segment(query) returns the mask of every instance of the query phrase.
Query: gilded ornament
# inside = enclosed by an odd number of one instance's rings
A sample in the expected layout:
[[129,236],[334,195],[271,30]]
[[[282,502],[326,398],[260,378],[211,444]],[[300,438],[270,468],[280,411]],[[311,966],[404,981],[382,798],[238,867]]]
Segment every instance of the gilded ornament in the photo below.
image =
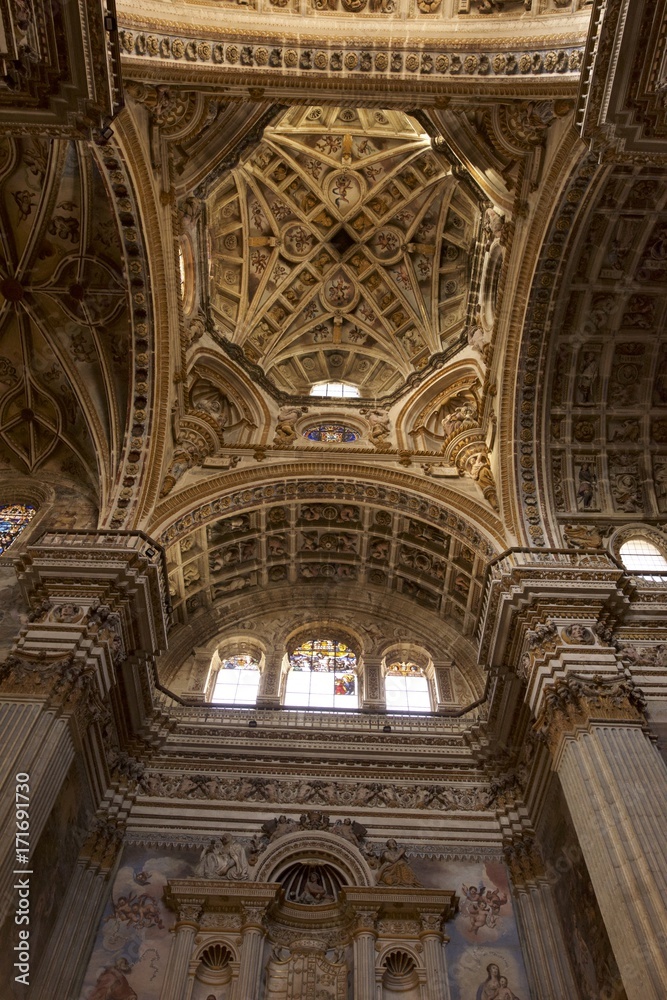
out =
[[171,44],[171,54],[175,59],[179,59],[183,58],[185,51],[185,43],[180,39],[174,39]]

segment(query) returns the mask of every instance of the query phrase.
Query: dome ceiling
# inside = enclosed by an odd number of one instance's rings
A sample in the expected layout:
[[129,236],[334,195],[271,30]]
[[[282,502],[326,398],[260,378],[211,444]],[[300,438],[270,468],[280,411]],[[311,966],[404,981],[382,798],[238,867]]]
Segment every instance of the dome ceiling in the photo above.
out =
[[222,335],[241,348],[246,359],[260,366],[279,391],[307,395],[313,384],[330,379],[352,383],[367,397],[391,393],[434,355],[455,346],[465,328],[481,208],[471,192],[453,174],[448,159],[432,150],[430,139],[410,116],[399,112],[310,107],[290,109],[237,168],[229,173],[207,200],[210,269],[210,300],[215,324]]

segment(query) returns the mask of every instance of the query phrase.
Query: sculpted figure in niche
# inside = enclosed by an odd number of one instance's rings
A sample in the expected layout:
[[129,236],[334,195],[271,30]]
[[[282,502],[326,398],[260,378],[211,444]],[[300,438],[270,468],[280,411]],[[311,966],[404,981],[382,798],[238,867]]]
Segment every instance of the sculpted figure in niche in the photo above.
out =
[[476,402],[469,400],[465,400],[462,404],[456,407],[441,419],[441,426],[447,442],[453,436],[464,430],[477,426],[477,406]]
[[210,414],[215,420],[221,430],[229,423],[230,407],[229,402],[226,396],[212,383],[203,379],[198,379],[194,384],[191,390],[190,397],[193,409]]
[[405,858],[405,848],[399,848],[395,839],[389,839],[386,844],[386,848],[381,857],[381,864],[377,878],[377,885],[416,887],[422,887],[411,867]]
[[322,882],[321,876],[317,870],[310,868],[308,878],[303,890],[296,901],[301,904],[314,905],[321,904],[333,901],[333,897],[327,892]]
[[593,352],[584,352],[577,377],[576,385],[577,401],[581,404],[586,404],[594,402],[594,390],[596,381],[598,376],[599,368],[596,354]]
[[588,509],[592,507],[595,498],[595,494],[597,486],[597,477],[590,463],[584,463],[579,470],[579,483],[577,493],[577,501],[582,509]]

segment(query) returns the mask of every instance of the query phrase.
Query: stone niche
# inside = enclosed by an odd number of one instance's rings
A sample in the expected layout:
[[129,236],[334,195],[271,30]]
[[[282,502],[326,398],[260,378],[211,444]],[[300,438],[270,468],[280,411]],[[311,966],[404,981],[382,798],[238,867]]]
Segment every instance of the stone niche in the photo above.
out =
[[165,889],[165,902],[177,915],[162,1000],[350,1000],[354,997],[366,1000],[427,1000],[445,995],[447,976],[443,924],[454,915],[459,901],[453,891],[421,887],[402,849],[391,840],[379,858],[365,856],[359,848],[328,832],[299,831],[280,838],[257,861],[251,882],[236,843],[228,839],[205,849],[194,878],[171,880]]

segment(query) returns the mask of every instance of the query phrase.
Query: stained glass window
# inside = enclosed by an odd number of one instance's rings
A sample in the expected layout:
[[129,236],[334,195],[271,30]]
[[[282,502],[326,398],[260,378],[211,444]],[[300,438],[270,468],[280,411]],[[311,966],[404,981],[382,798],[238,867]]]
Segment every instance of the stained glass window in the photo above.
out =
[[323,639],[305,642],[290,655],[290,669],[287,679],[284,704],[289,706],[335,708],[356,708],[358,704],[356,656],[345,644],[334,640]]
[[6,550],[29,523],[36,513],[36,506],[21,504],[0,506],[0,554]]
[[255,704],[259,685],[260,675],[258,662],[249,655],[238,655],[223,658],[216,679],[212,701],[230,704]]
[[387,668],[385,678],[385,685],[386,705],[388,710],[413,712],[430,711],[432,707],[429,690],[428,681],[422,668],[409,661],[391,663]]
[[311,388],[310,395],[313,396],[343,398],[359,397],[360,393],[358,387],[345,383],[331,382],[317,383]]
[[357,432],[351,428],[344,425],[334,424],[325,424],[305,430],[303,436],[310,440],[328,443],[342,443],[351,442],[357,440],[358,436]]

